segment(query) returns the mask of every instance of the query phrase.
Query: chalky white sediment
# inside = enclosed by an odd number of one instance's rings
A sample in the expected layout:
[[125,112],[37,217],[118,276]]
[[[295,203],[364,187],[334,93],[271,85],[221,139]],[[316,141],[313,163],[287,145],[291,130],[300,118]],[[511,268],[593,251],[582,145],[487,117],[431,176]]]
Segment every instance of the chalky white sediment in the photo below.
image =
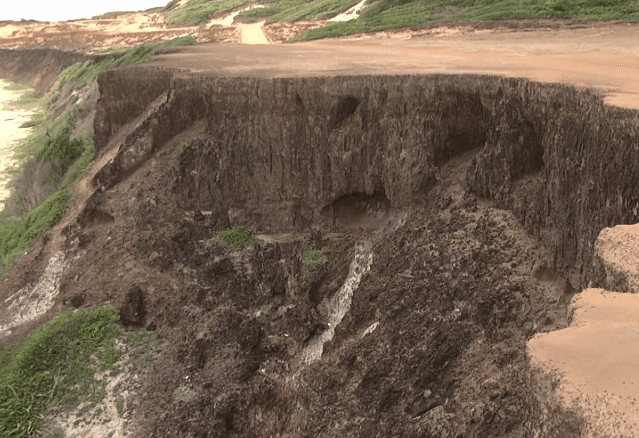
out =
[[353,293],[358,287],[362,278],[370,269],[373,259],[372,247],[370,243],[366,243],[357,247],[355,256],[350,266],[348,275],[346,280],[340,289],[327,302],[322,303],[328,315],[328,321],[329,327],[320,335],[311,340],[304,350],[302,356],[304,362],[311,363],[321,358],[324,344],[332,339],[335,333],[335,329],[349,310],[351,306]]
[[9,315],[8,322],[4,324],[0,325],[0,338],[11,333],[11,329],[35,318],[47,312],[54,304],[54,299],[59,294],[60,278],[62,273],[66,265],[63,251],[59,251],[50,258],[44,273],[37,283],[28,285],[22,288],[5,300],[0,307],[5,309],[1,312]]

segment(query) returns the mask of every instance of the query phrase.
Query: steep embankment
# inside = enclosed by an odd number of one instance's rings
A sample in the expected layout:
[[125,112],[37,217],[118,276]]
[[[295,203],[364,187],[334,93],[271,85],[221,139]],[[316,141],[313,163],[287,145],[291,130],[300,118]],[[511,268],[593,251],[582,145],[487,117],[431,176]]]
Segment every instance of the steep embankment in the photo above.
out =
[[[532,335],[566,326],[567,304],[575,290],[595,278],[588,269],[595,235],[605,225],[633,220],[638,177],[622,164],[636,161],[637,112],[606,107],[598,94],[561,85],[540,85],[525,80],[472,76],[373,76],[284,79],[216,78],[140,67],[110,71],[99,77],[100,99],[95,123],[97,160],[107,163],[93,177],[94,192],[62,233],[68,266],[60,277],[58,301],[94,305],[110,302],[122,308],[136,295],[135,323],[156,331],[168,344],[141,383],[140,399],[132,413],[136,436],[194,433],[203,436],[271,436],[276,433],[297,436],[423,435],[450,436],[579,436],[580,419],[555,401],[549,377],[529,368],[525,344]],[[214,233],[239,223],[260,232],[269,243],[249,252],[229,252],[213,239]],[[300,235],[329,256],[327,265],[305,265]],[[525,226],[547,249],[527,235],[513,214],[490,206],[511,207]],[[27,274],[13,273],[12,284],[28,284]],[[134,92],[143,81],[144,97]]]
[[[629,164],[637,161],[638,112],[607,107],[599,94],[562,85],[544,85],[520,79],[473,76],[366,76],[278,79],[205,77],[177,70],[139,67],[107,71],[99,77],[100,96],[94,124],[96,166],[80,185],[89,197],[66,217],[64,225],[42,237],[23,265],[8,273],[0,298],[20,316],[33,299],[41,310],[111,303],[124,310],[126,324],[155,330],[167,344],[142,380],[138,402],[132,407],[130,433],[140,436],[338,436],[579,436],[580,418],[556,402],[549,376],[530,368],[525,344],[536,333],[552,331],[567,325],[567,306],[574,291],[605,280],[600,269],[590,270],[595,236],[605,226],[636,221],[639,177]],[[251,250],[230,251],[214,238],[215,232],[240,224],[260,233],[268,243]],[[302,236],[328,256],[327,264],[307,264]],[[43,283],[47,291],[22,300],[15,292],[40,290]]]
[[5,78],[10,78],[29,85],[39,91],[45,90],[52,86],[58,79],[61,72],[76,62],[84,62],[90,59],[91,57],[81,52],[73,51],[63,51],[52,48],[33,48],[31,49],[0,49],[0,77]]
[[[179,75],[173,79],[166,102],[128,139],[113,163],[101,170],[96,184],[109,188],[145,160],[176,133],[188,128],[195,120],[206,119],[207,135],[193,144],[190,150],[203,151],[194,172],[184,167],[178,190],[182,207],[208,210],[218,203],[229,215],[229,220],[273,232],[308,228],[311,224],[328,225],[335,203],[342,197],[359,194],[384,198],[396,209],[422,202],[438,181],[437,170],[450,159],[469,151],[477,152],[466,181],[467,193],[496,201],[498,206],[514,210],[528,231],[541,240],[554,254],[554,269],[568,273],[574,288],[585,287],[591,279],[589,267],[595,238],[603,227],[637,221],[639,202],[639,177],[627,163],[636,162],[638,112],[605,106],[600,95],[562,85],[538,85],[525,80],[467,76],[359,77],[284,79],[207,78]],[[125,106],[136,108],[136,98],[108,93],[140,75],[138,71],[113,71],[101,77],[103,118],[96,122],[96,131],[114,132],[123,122],[117,116]],[[167,76],[160,77],[154,98],[167,81]],[[103,147],[105,140],[96,141],[96,151]]]

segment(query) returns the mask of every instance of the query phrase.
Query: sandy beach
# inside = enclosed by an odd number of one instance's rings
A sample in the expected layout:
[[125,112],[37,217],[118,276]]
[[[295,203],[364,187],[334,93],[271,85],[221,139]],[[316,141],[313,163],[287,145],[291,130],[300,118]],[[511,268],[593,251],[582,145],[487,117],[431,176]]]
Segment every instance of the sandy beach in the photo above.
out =
[[30,133],[31,129],[27,128],[19,128],[19,126],[29,120],[34,111],[22,110],[12,110],[7,103],[17,99],[24,91],[13,91],[6,89],[10,84],[6,81],[0,80],[0,211],[3,207],[3,201],[8,197],[9,192],[6,188],[7,179],[3,172],[15,162],[12,158],[13,153],[13,149],[19,140],[24,138]]

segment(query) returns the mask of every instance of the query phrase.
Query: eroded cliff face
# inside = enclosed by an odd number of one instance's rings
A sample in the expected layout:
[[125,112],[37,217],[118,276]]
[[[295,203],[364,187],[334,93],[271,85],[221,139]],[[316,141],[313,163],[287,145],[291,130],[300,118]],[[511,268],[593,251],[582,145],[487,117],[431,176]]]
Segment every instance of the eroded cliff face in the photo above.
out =
[[63,51],[53,48],[15,49],[2,49],[0,51],[0,77],[13,79],[22,82],[27,83],[32,87],[39,91],[45,90],[52,86],[58,79],[60,73],[73,64],[77,62],[84,62],[92,58],[90,56],[78,51]]
[[[630,164],[639,160],[637,128],[639,120],[638,112],[605,106],[600,95],[566,86],[534,84],[526,80],[471,76],[420,76],[271,79],[197,77],[153,70],[146,86],[154,92],[144,93],[144,102],[154,99],[164,88],[169,96],[125,142],[114,161],[97,176],[95,185],[108,187],[120,181],[173,136],[198,120],[206,119],[206,133],[191,143],[182,156],[174,191],[182,209],[223,210],[231,223],[248,224],[266,232],[280,232],[326,226],[335,221],[335,204],[341,199],[359,195],[385,199],[391,208],[400,209],[425,202],[442,177],[440,169],[451,159],[470,151],[476,154],[465,181],[466,196],[492,199],[501,207],[513,210],[528,230],[554,254],[553,268],[568,274],[573,288],[585,287],[591,279],[589,269],[595,236],[603,227],[635,222],[639,213],[639,176]],[[116,70],[101,78],[100,119],[96,118],[96,131],[111,132],[122,123],[121,102],[132,102],[134,98],[119,99],[119,85],[133,84],[140,75],[136,70]],[[143,105],[135,105],[135,112],[140,112]]]
[[[554,393],[553,378],[529,364],[525,344],[534,334],[566,327],[570,299],[585,283],[603,281],[598,269],[590,270],[594,237],[602,226],[633,219],[638,199],[631,163],[635,160],[637,113],[605,107],[599,95],[565,86],[536,84],[525,80],[472,76],[376,76],[282,79],[201,77],[177,71],[150,70],[146,78],[141,68],[113,70],[100,78],[97,157],[105,163],[92,178],[95,191],[75,221],[64,228],[65,250],[74,261],[60,280],[63,298],[93,305],[108,301],[122,307],[132,286],[144,294],[146,320],[137,322],[157,332],[168,344],[143,382],[136,418],[137,436],[321,436],[565,437],[578,436],[583,426],[578,412],[565,411]],[[213,235],[233,225],[245,225],[268,241],[249,253],[230,253]],[[303,265],[302,236],[328,256],[329,264],[311,267]],[[173,393],[191,390],[193,399],[176,404]],[[353,268],[351,263],[362,256],[365,247],[368,265]],[[353,292],[349,299],[339,298],[347,286]],[[314,348],[330,332],[320,354]]]
[[[260,437],[297,436],[577,437],[584,426],[578,412],[567,411],[557,400],[552,376],[530,366],[525,345],[532,335],[567,327],[569,299],[587,282],[605,281],[606,271],[590,269],[594,238],[602,226],[633,219],[638,198],[632,164],[637,159],[637,113],[605,107],[599,95],[565,86],[494,77],[466,76],[375,76],[281,79],[201,77],[187,72],[139,68],[113,70],[99,77],[100,95],[95,123],[97,163],[86,178],[92,195],[66,219],[61,235],[52,236],[69,262],[60,275],[58,306],[115,304],[129,325],[155,330],[166,344],[141,380],[140,397],[131,414],[130,433],[139,436]],[[252,250],[230,251],[214,234],[235,225],[246,226],[266,241]],[[305,265],[302,237],[328,257],[326,265]],[[32,282],[33,271],[10,274],[8,284],[25,285]],[[130,291],[135,291],[139,308],[131,309]],[[175,400],[176,391],[190,394],[188,400]]]

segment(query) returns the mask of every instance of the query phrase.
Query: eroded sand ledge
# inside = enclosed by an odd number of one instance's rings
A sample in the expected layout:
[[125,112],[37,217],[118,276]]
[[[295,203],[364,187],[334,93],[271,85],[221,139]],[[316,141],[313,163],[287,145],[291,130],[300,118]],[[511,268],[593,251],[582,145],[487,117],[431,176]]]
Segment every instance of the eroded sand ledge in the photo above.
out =
[[[639,298],[634,288],[625,293],[590,288],[575,296],[570,304],[573,314],[571,327],[558,331],[537,335],[527,344],[532,365],[560,378],[557,393],[564,407],[575,410],[582,415],[585,422],[582,437],[639,437]],[[622,226],[602,230],[595,245],[594,264],[608,271],[624,272],[630,285],[635,285],[636,267],[628,256],[639,251],[638,236],[639,226]],[[615,283],[605,282],[607,288]]]

